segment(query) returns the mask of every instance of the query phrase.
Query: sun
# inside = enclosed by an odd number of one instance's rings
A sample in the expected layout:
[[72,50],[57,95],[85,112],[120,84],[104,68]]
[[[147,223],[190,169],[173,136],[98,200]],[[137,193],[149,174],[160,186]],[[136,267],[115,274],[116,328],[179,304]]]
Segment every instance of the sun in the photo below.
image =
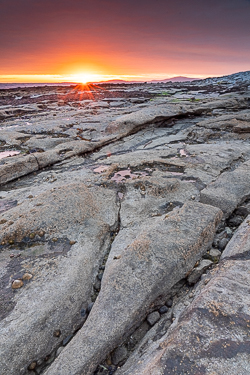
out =
[[74,74],[73,77],[74,81],[78,82],[79,83],[85,84],[89,82],[95,81],[96,79],[95,75],[90,73],[77,73],[79,74]]

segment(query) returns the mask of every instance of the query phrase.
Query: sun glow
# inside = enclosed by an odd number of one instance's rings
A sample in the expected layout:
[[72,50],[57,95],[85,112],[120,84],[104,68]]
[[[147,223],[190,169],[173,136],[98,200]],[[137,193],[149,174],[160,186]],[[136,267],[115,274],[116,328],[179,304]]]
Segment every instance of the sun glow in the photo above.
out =
[[86,84],[86,83],[100,80],[99,76],[95,75],[97,74],[85,73],[80,73],[72,75],[72,79],[76,82],[84,84]]

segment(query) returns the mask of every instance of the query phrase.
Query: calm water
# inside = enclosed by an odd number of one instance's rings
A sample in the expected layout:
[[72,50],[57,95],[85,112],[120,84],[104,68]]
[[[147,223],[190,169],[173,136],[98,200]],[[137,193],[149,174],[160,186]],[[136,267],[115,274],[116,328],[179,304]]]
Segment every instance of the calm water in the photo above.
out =
[[64,82],[66,83],[0,83],[0,89],[6,89],[17,88],[34,87],[54,86],[69,86],[74,85],[74,83],[70,83]]

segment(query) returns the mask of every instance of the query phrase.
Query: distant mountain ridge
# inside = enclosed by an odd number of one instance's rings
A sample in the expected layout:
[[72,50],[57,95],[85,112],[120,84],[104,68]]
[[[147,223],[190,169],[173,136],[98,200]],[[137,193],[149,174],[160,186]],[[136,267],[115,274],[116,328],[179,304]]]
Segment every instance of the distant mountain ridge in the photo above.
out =
[[93,82],[91,83],[100,84],[117,84],[121,83],[122,84],[141,83],[147,82],[150,83],[155,83],[174,82],[184,82],[189,81],[200,80],[200,78],[194,78],[181,76],[177,76],[175,77],[157,80],[143,81],[130,81],[118,79],[109,80],[105,81]]

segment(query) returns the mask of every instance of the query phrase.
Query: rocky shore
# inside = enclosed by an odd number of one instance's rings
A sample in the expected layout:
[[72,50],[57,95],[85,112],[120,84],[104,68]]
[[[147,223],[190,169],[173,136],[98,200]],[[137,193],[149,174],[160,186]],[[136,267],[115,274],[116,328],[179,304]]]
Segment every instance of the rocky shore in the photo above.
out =
[[108,84],[84,86],[18,88],[0,91],[0,338],[0,375],[171,375],[192,374],[207,375],[250,374],[250,143],[250,71],[228,76],[184,83],[132,84]]

